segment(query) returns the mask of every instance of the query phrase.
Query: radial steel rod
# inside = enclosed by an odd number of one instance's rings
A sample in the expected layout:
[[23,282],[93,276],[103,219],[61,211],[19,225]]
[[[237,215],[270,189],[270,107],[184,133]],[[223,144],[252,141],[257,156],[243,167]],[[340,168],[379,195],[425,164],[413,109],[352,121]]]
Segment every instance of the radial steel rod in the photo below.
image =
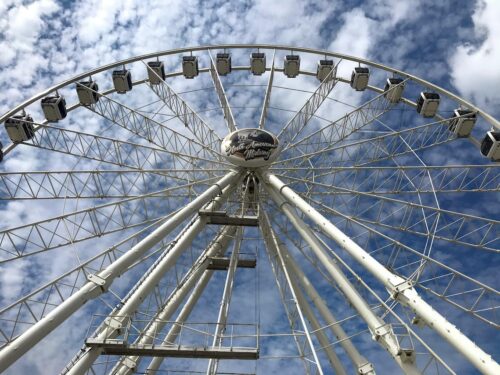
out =
[[89,300],[96,298],[107,290],[114,279],[125,271],[147,251],[153,246],[159,242],[175,228],[204,205],[221,193],[223,188],[237,181],[240,171],[231,171],[225,176],[178,212],[122,256],[97,275],[93,277],[77,292],[58,306],[45,317],[32,326],[16,339],[4,347],[0,352],[0,372],[4,371],[37,343],[61,324]]
[[402,362],[401,351],[399,344],[390,324],[388,324],[381,318],[374,313],[367,302],[358,292],[340,268],[326,252],[322,245],[319,241],[306,225],[296,214],[293,209],[279,194],[279,193],[266,185],[265,186],[271,197],[290,221],[301,237],[305,240],[320,262],[325,268],[335,282],[339,289],[369,327],[373,338],[387,351],[406,374],[416,375],[421,373],[414,364]]
[[384,285],[390,292],[392,298],[415,311],[419,318],[432,328],[447,341],[479,370],[483,373],[492,375],[500,373],[500,366],[490,355],[486,353],[431,306],[421,298],[410,282],[392,273],[333,224],[306,202],[302,198],[275,176],[265,171],[261,179],[278,191],[288,202],[296,207],[317,225],[327,235],[335,241]]

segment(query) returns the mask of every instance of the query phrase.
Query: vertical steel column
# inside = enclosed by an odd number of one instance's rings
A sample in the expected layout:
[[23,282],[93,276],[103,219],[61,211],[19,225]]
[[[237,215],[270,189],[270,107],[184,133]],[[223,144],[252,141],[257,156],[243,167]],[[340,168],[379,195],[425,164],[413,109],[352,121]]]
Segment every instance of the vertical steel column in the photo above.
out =
[[[284,274],[299,316],[305,335],[316,365],[319,374],[323,375],[323,371],[313,344],[303,313],[303,307],[300,303],[296,293],[296,286],[292,280],[292,275],[290,275],[285,265],[285,262],[279,250],[281,244],[274,232],[269,224],[269,221],[266,214],[261,209],[260,224],[264,240],[265,240],[266,248],[270,259],[274,257],[278,260],[277,265]],[[277,271],[279,270],[275,270],[276,278],[278,277]],[[273,267],[273,263],[271,260],[271,264]]]
[[[239,227],[237,231],[227,273],[219,312],[212,345],[214,347],[220,346],[222,343],[222,336],[225,332],[227,319],[234,281],[234,277],[237,266],[241,245],[243,228]],[[218,359],[210,358],[207,370],[207,375],[216,374],[218,366]]]
[[178,212],[122,256],[97,275],[93,277],[75,293],[18,337],[3,348],[0,352],[0,373],[4,371],[31,348],[61,324],[83,305],[88,301],[97,297],[107,290],[113,280],[124,272],[147,251],[153,246],[159,242],[176,227],[198,210],[205,204],[220,194],[223,188],[236,181],[240,175],[240,171],[231,171],[225,176]]
[[307,242],[311,249],[330,275],[335,281],[339,289],[367,324],[373,336],[389,353],[406,374],[416,375],[421,373],[414,364],[403,362],[400,355],[401,353],[397,339],[392,331],[392,327],[386,323],[370,309],[369,305],[361,296],[342,271],[326,252],[318,240],[303,221],[297,216],[290,205],[280,196],[278,192],[266,185],[264,185],[267,191],[271,197],[291,222],[301,237]]
[[[211,244],[198,259],[196,263],[190,270],[183,281],[169,297],[167,302],[151,322],[138,341],[139,344],[149,344],[154,343],[155,336],[161,331],[167,322],[178,308],[190,290],[192,290],[196,283],[202,276],[206,269],[209,263],[209,258],[216,256],[224,252],[230,242],[235,231],[235,227],[231,227],[227,226],[219,233]],[[140,358],[139,356],[129,356],[116,365],[116,369],[112,373],[118,375],[127,375],[132,374]]]
[[[174,246],[161,258],[159,262],[154,264],[146,273],[147,277],[142,282],[134,291],[132,295],[127,299],[121,308],[117,311],[112,312],[112,316],[118,316],[122,318],[129,317],[133,314],[145,298],[158,283],[165,274],[175,263],[179,257],[206,224],[206,217],[199,217],[195,221],[182,235]],[[84,374],[101,353],[101,349],[97,347],[92,347],[83,352],[66,373],[70,375]],[[228,185],[215,200],[209,204],[208,209],[214,209],[218,207],[220,203],[226,199],[234,187]],[[117,334],[117,330],[110,330],[107,325],[103,323],[97,336],[101,339],[111,338]],[[235,179],[239,176],[235,173]]]
[[445,318],[421,298],[410,282],[392,273],[339,229],[318,212],[278,178],[266,171],[261,175],[262,179],[286,199],[288,203],[295,206],[314,222],[324,233],[334,240],[384,285],[390,292],[392,298],[415,311],[419,318],[432,328],[469,360],[478,370],[485,374],[495,375],[500,373],[500,366],[490,355],[486,353]]

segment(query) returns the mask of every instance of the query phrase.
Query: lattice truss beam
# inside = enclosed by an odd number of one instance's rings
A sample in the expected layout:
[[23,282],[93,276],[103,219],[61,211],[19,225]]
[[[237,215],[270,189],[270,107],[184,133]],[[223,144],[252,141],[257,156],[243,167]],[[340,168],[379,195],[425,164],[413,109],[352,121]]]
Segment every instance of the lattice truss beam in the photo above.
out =
[[0,173],[0,200],[34,199],[101,198],[129,198],[149,193],[152,187],[187,184],[199,180],[207,180],[212,174],[222,175],[225,170],[219,169],[177,170],[173,169],[135,170],[119,169],[121,170],[83,170],[61,171],[34,171],[10,173]]
[[[490,191],[495,192],[500,191],[500,169],[491,163],[484,165],[478,165],[422,166],[394,166],[338,167],[334,166],[315,169],[312,175],[312,181],[330,185],[334,188],[337,187],[347,189],[349,191],[336,190],[330,194],[349,194],[350,190],[366,193],[386,194],[443,193],[482,192]],[[284,178],[290,178],[294,177],[301,180],[304,186],[312,188],[307,179],[302,178],[303,173],[310,171],[310,168],[287,168],[275,167],[275,171]],[[311,191],[311,195],[321,195],[325,192],[317,192]]]
[[[342,226],[345,231],[352,234],[352,238],[361,241],[363,245],[387,267],[400,276],[411,279],[421,288],[484,322],[496,327],[500,327],[500,292],[492,287],[461,272],[427,255],[421,250],[414,247],[412,240],[394,239],[398,237],[387,233],[384,229],[368,223],[358,216],[344,213],[337,205],[333,208],[319,201],[303,196],[306,200],[324,214],[329,216],[334,215],[335,223]],[[422,213],[419,209],[415,214],[415,220],[422,222]],[[353,203],[346,203],[346,207],[352,207]]]
[[282,146],[286,150],[298,136],[302,133],[309,122],[333,89],[339,80],[334,77],[337,67],[336,65],[325,78],[311,96],[307,100],[300,110],[283,127],[277,136]]
[[175,154],[189,162],[191,157],[198,157],[204,159],[219,158],[219,153],[203,144],[182,134],[151,118],[112,99],[104,95],[100,94],[100,100],[96,103],[90,106],[85,107],[119,126],[144,139],[160,147],[165,150]]
[[37,129],[33,139],[21,143],[31,146],[35,146],[42,149],[59,152],[74,156],[93,160],[122,167],[137,169],[151,169],[160,168],[183,169],[207,167],[216,168],[227,164],[193,155],[185,155],[159,148],[97,135],[66,129],[51,125],[32,123]]
[[[371,124],[393,108],[395,104],[388,102],[382,93],[374,98],[364,103],[338,120],[333,121],[308,135],[296,141],[285,147],[283,154],[282,159],[290,158],[292,154],[299,153],[296,155],[306,155],[322,151],[326,151],[347,138],[354,133]],[[291,162],[283,162],[283,168],[297,163]],[[294,139],[298,138],[295,135]]]
[[[144,224],[157,219],[167,213],[178,209],[181,199],[186,202],[196,194],[191,190],[210,182],[208,180],[187,184],[129,198],[90,207],[40,221],[0,231],[0,262],[5,262],[101,236]],[[158,207],[161,207],[162,214],[158,214]]]
[[[317,182],[308,182],[314,187],[314,191],[322,198],[322,205],[329,207],[356,218],[361,221],[376,227],[391,229],[398,232],[420,235],[426,237],[430,235],[437,239],[471,247],[481,250],[500,252],[500,221],[462,213],[422,204],[415,198],[408,201],[371,193],[366,193]],[[314,196],[309,190],[303,197],[307,198]],[[297,179],[285,177],[284,179],[297,183]],[[335,194],[335,190],[339,190],[345,194]],[[314,202],[319,203],[316,195]]]
[[[438,374],[453,373],[446,363],[424,343],[422,339],[409,328],[410,319],[406,316],[406,312],[398,307],[397,303],[388,305],[380,295],[381,290],[383,295],[387,292],[383,289],[376,291],[368,286],[351,268],[345,267],[347,272],[351,274],[351,282],[365,301],[370,302],[369,306],[374,316],[381,320],[376,329],[371,327],[367,330],[363,321],[359,321],[360,315],[342,307],[342,303],[347,303],[352,308],[350,301],[339,289],[337,283],[326,269],[326,265],[313,254],[307,241],[296,234],[294,228],[288,220],[283,220],[277,215],[272,215],[271,221],[279,236],[294,247],[300,255],[304,256],[313,268],[335,291],[330,291],[330,300],[335,300],[336,310],[342,311],[342,316],[347,316],[334,324],[349,325],[348,336],[330,339],[329,346],[342,345],[344,340],[367,334],[371,332],[372,338],[378,335],[389,335],[397,347],[394,357],[403,369],[404,373]],[[319,237],[317,239],[329,252],[334,262],[341,260]],[[357,362],[357,367],[366,371],[372,367],[364,360]],[[314,229],[301,221],[301,225],[318,234]],[[279,208],[269,200],[270,210]],[[320,328],[324,331],[329,325]],[[376,341],[384,342],[379,337]],[[385,349],[391,351],[390,346]]]
[[[172,87],[167,84],[164,80],[160,80],[160,84],[155,84],[147,83],[148,86],[162,101],[183,124],[188,128],[197,141],[206,146],[216,154],[219,154],[221,139],[209,125],[190,107],[188,103],[177,94]],[[152,74],[156,74],[153,70]],[[148,69],[151,70],[148,65]]]
[[[454,134],[448,130],[447,123],[450,119],[446,119],[397,131],[387,131],[386,134],[370,138],[347,142],[304,154],[286,159],[280,160],[287,166],[299,167],[306,166],[310,163],[316,168],[325,168],[331,165],[349,167],[354,167],[363,166],[398,157],[446,143],[456,138]],[[306,174],[302,176],[309,179],[314,172],[314,168]]]

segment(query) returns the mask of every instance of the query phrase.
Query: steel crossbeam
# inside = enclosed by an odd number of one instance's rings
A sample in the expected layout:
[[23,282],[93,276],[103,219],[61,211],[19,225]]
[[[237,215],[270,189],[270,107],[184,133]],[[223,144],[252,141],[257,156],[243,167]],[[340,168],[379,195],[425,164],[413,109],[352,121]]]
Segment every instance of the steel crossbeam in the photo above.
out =
[[[127,319],[131,319],[143,301],[154,289],[165,275],[175,264],[177,260],[206,225],[206,220],[199,216],[193,223],[188,226],[175,242],[174,246],[162,255],[157,260],[146,272],[122,302],[122,305],[113,310],[93,334],[92,339],[107,340],[116,338],[120,333]],[[144,336],[144,340],[150,340],[153,336],[150,332],[157,332],[161,326],[175,311],[201,274],[208,265],[208,257],[202,256],[203,266],[191,267],[191,273],[195,272],[194,276],[190,278],[190,283],[180,283],[180,288],[176,290],[167,303],[159,315],[160,321],[154,322],[148,334]],[[62,373],[70,375],[85,374],[103,351],[98,347],[88,347],[84,350],[79,352]],[[208,209],[216,209],[227,199],[230,193],[234,190],[233,186],[228,186],[223,189],[220,195],[208,204]],[[208,251],[209,257],[217,254],[221,247],[220,242],[226,237],[225,233],[220,237],[216,237]],[[114,327],[109,324],[109,320],[119,321],[118,326]]]
[[[196,282],[200,279],[206,270],[209,264],[209,259],[214,256],[222,256],[235,233],[235,227],[224,227],[218,234],[205,250],[194,263],[177,287],[171,294],[165,304],[160,308],[134,343],[137,347],[141,347],[151,345],[158,347],[158,335],[191,290],[195,287]],[[122,358],[115,367],[113,373],[117,375],[126,375],[131,374],[134,367],[130,367],[130,363],[138,364],[141,359],[138,353],[116,353],[119,354],[130,354],[135,356],[133,357]],[[160,346],[172,347],[172,344],[160,342]],[[167,356],[175,356],[175,352],[170,351]],[[122,310],[116,311],[115,315],[122,315]],[[110,338],[113,334],[108,334],[103,340]],[[150,354],[154,356],[158,356],[153,350]],[[184,236],[178,240],[183,241]],[[171,251],[176,251],[174,247]],[[123,308],[127,308],[125,304]]]

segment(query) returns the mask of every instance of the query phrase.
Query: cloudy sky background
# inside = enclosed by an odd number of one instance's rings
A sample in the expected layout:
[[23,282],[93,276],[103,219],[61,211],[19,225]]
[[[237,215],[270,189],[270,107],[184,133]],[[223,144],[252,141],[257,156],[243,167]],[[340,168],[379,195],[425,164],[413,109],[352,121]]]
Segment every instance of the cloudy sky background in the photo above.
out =
[[[135,55],[187,46],[239,43],[268,43],[324,49],[361,57],[383,63],[424,78],[462,96],[498,118],[500,114],[500,69],[500,45],[497,40],[500,33],[500,2],[495,0],[459,1],[448,0],[437,2],[428,0],[410,1],[384,0],[334,1],[292,1],[271,3],[266,1],[130,1],[58,1],[46,0],[29,2],[4,0],[0,4],[0,80],[3,89],[0,98],[0,114],[35,94],[78,73]],[[78,344],[60,348],[61,339],[79,337],[87,327],[77,323],[85,314],[81,312],[52,335],[56,344],[36,349],[6,373],[37,373],[58,372],[78,348]],[[29,262],[14,262],[1,270],[0,281],[2,307],[20,295],[61,272],[64,263],[75,257],[58,253],[60,262],[39,258],[35,263],[46,268],[42,275],[33,276]],[[2,206],[2,229],[48,217],[46,212],[69,212],[71,204],[39,202],[35,203],[13,202]],[[66,159],[45,153],[30,147],[18,147],[1,165],[6,171],[57,169],[68,169]],[[259,105],[261,98],[257,95],[247,95],[228,89],[234,104]],[[288,93],[275,103],[296,110],[307,95]],[[83,121],[70,123],[76,129],[103,129],[92,116]],[[180,82],[179,89],[211,86],[209,77],[201,77],[193,82]],[[234,111],[239,123],[255,117],[257,111]],[[195,96],[208,109],[216,104],[213,97],[203,101],[200,94],[185,94],[186,101]],[[287,86],[314,90],[314,82],[297,80]],[[221,116],[207,111],[206,117],[220,131]],[[273,294],[263,297],[277,315],[282,314],[279,305],[272,306]],[[347,93],[337,98],[356,104],[359,98]],[[90,243],[102,247],[120,237],[112,236],[106,240]],[[4,145],[9,143],[5,132],[1,132],[0,137]],[[139,63],[133,70],[136,78],[141,67]],[[179,62],[169,61],[167,65],[173,69]],[[243,81],[250,84],[257,81],[250,77]],[[235,294],[235,299],[243,303],[244,298]],[[94,166],[83,161],[79,166]]]

